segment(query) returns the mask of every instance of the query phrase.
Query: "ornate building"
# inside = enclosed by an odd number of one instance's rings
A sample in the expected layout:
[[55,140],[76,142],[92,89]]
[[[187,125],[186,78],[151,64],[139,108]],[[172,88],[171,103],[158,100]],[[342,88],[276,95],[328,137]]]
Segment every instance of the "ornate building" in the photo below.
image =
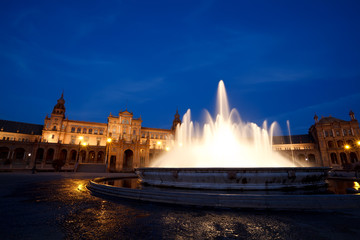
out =
[[[162,129],[142,127],[142,118],[134,118],[134,114],[126,110],[119,112],[117,116],[110,114],[107,119],[107,123],[100,123],[70,120],[65,115],[65,101],[62,93],[50,115],[45,118],[44,125],[40,125],[0,120],[0,169],[17,169],[32,168],[35,164],[37,169],[49,170],[53,168],[52,164],[56,159],[65,163],[63,170],[79,170],[90,171],[95,170],[87,167],[97,167],[96,172],[100,169],[111,171],[124,171],[139,167],[149,166],[150,162],[160,154],[169,149],[177,125],[181,123],[180,116],[177,110],[170,129]],[[277,136],[273,138],[273,149],[288,157],[298,165],[303,166],[329,166],[335,168],[342,168],[357,163],[360,155],[360,135],[359,124],[355,117],[354,113],[350,111],[350,121],[345,121],[330,116],[319,119],[315,114],[315,124],[310,127],[308,134],[291,136]]]
[[309,133],[305,135],[297,135],[290,137],[286,136],[274,137],[273,144],[274,150],[278,151],[290,158],[299,165],[310,166],[325,166],[337,169],[346,168],[350,167],[358,162],[360,154],[360,133],[359,124],[355,117],[354,113],[350,110],[350,120],[347,121],[335,118],[331,116],[319,119],[317,115],[314,116],[315,123],[309,129]]
[[[105,166],[111,171],[131,170],[134,168],[148,166],[151,160],[155,157],[168,149],[169,143],[173,136],[174,131],[172,130],[142,127],[142,122],[141,118],[134,118],[132,113],[126,110],[120,111],[116,117],[110,113],[107,119],[107,123],[99,123],[71,120],[65,117],[65,101],[62,93],[53,109],[51,115],[46,117],[43,125],[35,125],[1,120],[0,143],[0,157],[1,165],[8,165],[12,168],[32,167],[35,163],[38,169],[47,169],[52,168],[52,163],[55,159],[65,161],[64,169],[70,170],[90,164],[94,165]],[[173,124],[177,124],[180,119],[177,112]]]

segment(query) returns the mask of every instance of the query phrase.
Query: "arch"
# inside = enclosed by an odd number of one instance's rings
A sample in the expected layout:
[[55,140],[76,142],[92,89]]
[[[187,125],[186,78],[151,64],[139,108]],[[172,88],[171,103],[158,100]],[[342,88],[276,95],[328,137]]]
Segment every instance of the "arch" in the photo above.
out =
[[54,154],[55,152],[53,148],[49,148],[47,151],[45,160],[46,162],[46,164],[51,164],[54,159]]
[[358,158],[356,153],[355,152],[351,152],[350,155],[350,161],[351,163],[355,163],[358,162]]
[[38,148],[36,152],[36,156],[35,158],[37,163],[41,163],[43,161],[44,155],[44,149],[42,148]]
[[332,164],[338,164],[337,156],[336,153],[331,153],[330,156]]
[[104,162],[104,157],[105,155],[103,151],[99,151],[97,155],[97,162],[100,163]]
[[77,133],[81,133],[81,128],[77,128]]
[[345,142],[348,142],[346,143],[352,147],[356,146],[354,145],[354,141],[352,140],[348,140]]
[[14,159],[17,160],[23,160],[25,155],[25,149],[23,148],[16,148],[14,151]]
[[131,169],[133,168],[132,164],[133,166],[133,151],[129,149],[128,148],[125,152],[124,150],[123,166],[123,169]]
[[8,158],[9,152],[9,148],[7,147],[0,147],[0,160],[4,160]]
[[86,151],[85,150],[81,150],[79,156],[79,162],[86,162]]
[[67,150],[66,149],[62,149],[60,153],[60,160],[61,160],[65,162],[66,162],[67,156]]
[[110,168],[109,166],[110,170],[109,168],[110,172],[117,170],[116,169],[116,156],[115,155],[111,155],[110,160]]
[[309,154],[308,157],[309,162],[315,163],[316,161],[315,155],[313,154]]
[[328,141],[328,147],[330,148],[334,148],[334,142],[332,141]]
[[342,164],[346,164],[347,162],[347,157],[345,153],[343,152],[341,152],[340,155],[340,159]]
[[82,133],[86,134],[87,133],[87,129],[85,128],[84,127]]
[[95,162],[96,162],[95,156],[95,152],[94,151],[90,151],[88,157],[88,162],[94,163]]
[[75,164],[77,156],[77,151],[75,150],[71,150],[70,153],[70,159],[69,163],[71,164]]

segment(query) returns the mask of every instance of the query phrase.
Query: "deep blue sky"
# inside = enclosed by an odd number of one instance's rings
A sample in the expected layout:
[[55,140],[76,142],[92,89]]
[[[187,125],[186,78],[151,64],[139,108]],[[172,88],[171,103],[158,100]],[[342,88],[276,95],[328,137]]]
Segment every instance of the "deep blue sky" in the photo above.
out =
[[1,81],[0,114],[1,119],[42,124],[45,116],[50,112],[64,89],[68,119],[101,122],[106,122],[110,112],[116,114],[127,107],[137,117],[141,116],[145,127],[170,128],[177,107],[182,116],[190,107],[195,121],[201,121],[204,108],[214,112],[218,80],[224,79],[231,107],[236,107],[244,120],[260,124],[265,120],[278,121],[285,132],[286,120],[290,120],[293,134],[306,134],[313,121],[314,114],[349,119],[348,113],[351,108],[360,119],[360,1],[332,1],[328,0],[294,1],[239,1],[171,1],[55,1],[1,0],[0,5],[0,77]]

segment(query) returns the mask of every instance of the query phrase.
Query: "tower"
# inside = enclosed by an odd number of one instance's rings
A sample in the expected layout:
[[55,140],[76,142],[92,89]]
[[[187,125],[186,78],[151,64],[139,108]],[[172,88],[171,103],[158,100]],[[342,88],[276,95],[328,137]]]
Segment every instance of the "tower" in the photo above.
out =
[[317,117],[316,112],[314,116],[315,123],[318,123],[318,115]]
[[178,110],[176,110],[176,115],[175,113],[173,123],[171,129],[173,131],[175,131],[178,124],[181,124],[180,116],[178,112]]
[[65,105],[64,94],[62,91],[61,97],[57,100],[57,104],[55,105],[51,114],[50,117],[46,116],[45,121],[43,135],[43,139],[47,140],[49,142],[61,142],[62,140],[60,134],[61,130],[63,130],[64,132],[65,127],[63,123],[63,122],[65,118]]
[[355,117],[354,113],[351,109],[349,113],[351,120],[356,120]]

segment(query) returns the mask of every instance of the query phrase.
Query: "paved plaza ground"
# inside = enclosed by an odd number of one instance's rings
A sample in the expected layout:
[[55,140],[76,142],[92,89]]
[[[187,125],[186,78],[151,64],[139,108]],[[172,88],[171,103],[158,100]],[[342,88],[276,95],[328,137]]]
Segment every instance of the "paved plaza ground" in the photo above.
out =
[[34,174],[25,173],[0,173],[0,239],[7,239],[356,239],[360,238],[360,209],[319,212],[289,211],[272,211],[199,208],[183,206],[164,205],[134,201],[109,199],[92,196],[85,186],[89,179],[101,176],[119,176],[119,174],[69,173],[38,173]]

